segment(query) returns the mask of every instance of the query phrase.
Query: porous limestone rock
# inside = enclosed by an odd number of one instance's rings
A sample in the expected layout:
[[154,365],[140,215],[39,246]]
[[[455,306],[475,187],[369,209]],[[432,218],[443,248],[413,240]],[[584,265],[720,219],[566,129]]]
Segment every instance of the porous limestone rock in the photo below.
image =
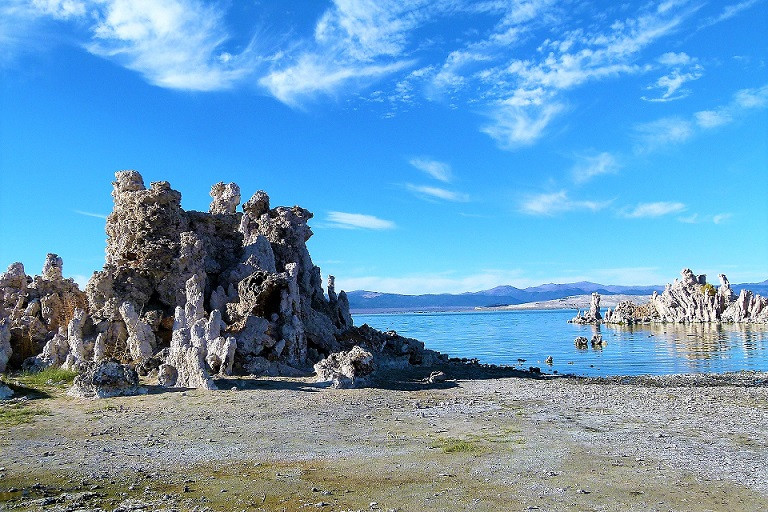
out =
[[667,285],[661,294],[654,293],[647,304],[639,306],[629,301],[619,303],[614,310],[606,313],[605,322],[613,324],[626,324],[655,322],[684,323],[704,323],[723,322],[746,323],[768,323],[768,299],[744,290],[736,298],[724,273],[719,275],[720,286],[716,287],[708,283],[705,275],[696,275],[688,268],[681,270],[681,278]]
[[[22,263],[14,263],[9,266],[7,271],[0,275],[0,321],[4,320],[10,333],[9,343],[11,348],[10,357],[6,362],[8,366],[18,369],[26,359],[34,357],[41,353],[48,341],[59,332],[60,328],[66,328],[74,317],[77,310],[83,311],[87,310],[87,298],[72,279],[65,279],[62,275],[62,259],[55,254],[48,254],[44,263],[42,275],[33,277],[27,276]],[[83,325],[83,329],[89,329],[91,325]]]
[[153,355],[153,350],[156,345],[156,341],[154,333],[149,325],[140,318],[133,305],[129,302],[125,302],[118,308],[128,332],[128,338],[126,341],[131,358],[137,363],[141,363]]
[[577,348],[585,348],[588,346],[589,342],[588,338],[587,338],[583,336],[578,336],[580,337],[575,338],[574,343],[575,344]]
[[117,396],[126,396],[146,393],[146,389],[139,386],[139,376],[133,367],[124,365],[114,359],[107,359],[97,363],[89,362],[81,364],[81,373],[76,377],[67,395],[80,398],[105,398]]
[[107,244],[104,267],[90,278],[84,294],[71,280],[62,279],[62,260],[52,253],[46,260],[42,276],[28,277],[21,264],[14,264],[0,276],[0,319],[7,319],[11,337],[11,367],[20,367],[25,358],[34,369],[56,364],[76,369],[91,361],[111,360],[133,364],[142,375],[158,370],[158,380],[165,385],[214,389],[211,375],[236,373],[308,375],[313,365],[333,353],[348,351],[357,344],[369,351],[378,365],[400,366],[434,360],[440,355],[426,350],[420,342],[370,328],[354,326],[345,291],[336,292],[334,277],[329,277],[326,297],[319,268],[313,264],[305,242],[313,235],[308,223],[313,213],[300,207],[271,207],[268,194],[258,190],[237,212],[241,197],[238,185],[219,183],[212,186],[209,212],[185,211],[181,206],[181,194],[164,181],[154,182],[147,187],[138,171],[117,171],[112,192],[114,207],[106,221]]
[[10,343],[11,335],[7,319],[0,319],[0,373],[4,373],[6,369],[7,363],[12,354],[12,348]]
[[605,314],[604,323],[609,324],[619,324],[630,325],[644,323],[650,323],[654,318],[658,318],[654,305],[650,303],[646,304],[638,305],[631,301],[620,301],[612,311],[609,307]]
[[577,314],[577,316],[570,320],[569,323],[584,324],[590,324],[597,325],[602,323],[602,317],[600,311],[600,295],[596,292],[592,292],[591,299],[590,310],[583,315],[580,310]]
[[175,321],[167,364],[173,367],[177,373],[176,386],[213,390],[217,389],[207,370],[205,358],[207,354],[207,346],[206,331],[210,331],[210,327],[205,317],[205,312],[203,306],[203,295],[200,276],[193,276],[186,283],[186,305],[176,307]]
[[209,207],[210,214],[235,214],[241,199],[240,187],[234,183],[225,184],[222,182],[214,184],[211,189],[210,194],[213,199]]
[[357,387],[367,383],[367,379],[375,370],[374,355],[370,352],[365,350],[358,346],[354,346],[350,351],[334,353],[314,365],[314,369],[317,375],[317,382],[331,382],[333,388],[348,388]]

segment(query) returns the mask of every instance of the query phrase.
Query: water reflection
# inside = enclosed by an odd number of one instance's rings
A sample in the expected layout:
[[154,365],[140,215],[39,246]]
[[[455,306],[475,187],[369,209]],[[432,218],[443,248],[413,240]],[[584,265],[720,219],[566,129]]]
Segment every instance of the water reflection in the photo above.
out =
[[694,323],[690,324],[658,324],[620,325],[608,324],[601,328],[614,331],[622,336],[636,339],[644,337],[651,338],[657,344],[666,344],[671,352],[676,356],[688,359],[710,359],[714,357],[722,357],[722,352],[742,349],[747,357],[755,355],[750,353],[763,346],[768,338],[768,328],[763,325],[739,324],[721,324]]

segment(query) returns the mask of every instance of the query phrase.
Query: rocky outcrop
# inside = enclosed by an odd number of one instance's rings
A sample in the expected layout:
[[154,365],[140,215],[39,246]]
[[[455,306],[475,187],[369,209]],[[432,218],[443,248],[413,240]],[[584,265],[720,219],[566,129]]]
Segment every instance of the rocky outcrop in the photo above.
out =
[[332,354],[313,366],[316,373],[318,382],[331,382],[333,388],[347,388],[358,387],[368,382],[368,378],[375,370],[374,355],[370,352],[365,350],[358,346],[354,346],[351,350]]
[[146,393],[146,389],[139,386],[139,376],[133,367],[122,364],[115,360],[103,360],[97,363],[90,362],[82,364],[80,374],[76,376],[68,393],[71,396],[81,398],[105,398],[126,395],[134,395]]
[[4,360],[7,367],[20,368],[24,361],[41,353],[48,342],[60,331],[67,332],[71,322],[75,321],[79,331],[90,329],[91,325],[87,323],[80,312],[87,310],[87,298],[72,279],[65,279],[62,275],[62,259],[55,254],[48,254],[43,266],[42,275],[32,277],[27,275],[21,263],[12,263],[6,272],[0,274],[0,325],[0,364]]
[[605,324],[618,324],[631,325],[641,323],[649,323],[654,319],[658,319],[658,314],[654,306],[650,303],[638,305],[631,301],[623,301],[618,303],[613,310],[609,308],[606,312],[604,320]]
[[[281,375],[310,375],[314,364],[337,352],[349,352],[356,344],[370,352],[378,365],[420,364],[426,358],[438,357],[417,341],[353,325],[346,293],[335,291],[335,279],[329,275],[327,291],[323,289],[320,268],[314,265],[305,244],[313,234],[307,223],[313,214],[302,207],[271,207],[268,194],[259,190],[238,210],[242,193],[236,184],[215,183],[210,192],[212,199],[208,212],[186,211],[181,207],[181,194],[162,181],[146,185],[137,171],[119,171],[113,183],[114,208],[106,221],[107,247],[104,267],[92,276],[83,294],[72,281],[63,279],[61,258],[49,254],[41,276],[30,278],[19,263],[0,276],[0,320],[5,319],[10,333],[10,366],[19,367],[24,359],[31,370],[55,364],[75,369],[110,360],[132,365],[143,375],[156,375],[161,385],[215,389],[214,376],[235,373]],[[0,360],[8,353],[0,330]]]
[[0,322],[0,373],[4,373],[8,362],[12,354],[12,348],[10,343],[11,335],[7,320],[3,319]]
[[594,291],[591,296],[591,302],[589,311],[584,313],[583,316],[581,311],[578,312],[576,317],[570,320],[569,323],[584,324],[594,324],[596,325],[602,323],[602,317],[600,311],[600,294]]
[[724,273],[719,275],[720,286],[716,287],[707,282],[706,275],[696,275],[689,269],[682,269],[680,278],[667,285],[661,294],[654,293],[646,305],[637,305],[631,302],[621,302],[613,311],[609,309],[605,316],[605,323],[620,324],[647,323],[654,322],[687,323],[732,322],[737,323],[768,323],[768,299],[744,290],[736,298]]
[[4,384],[5,383],[0,382],[0,400],[4,400],[12,398],[14,393],[9,387]]

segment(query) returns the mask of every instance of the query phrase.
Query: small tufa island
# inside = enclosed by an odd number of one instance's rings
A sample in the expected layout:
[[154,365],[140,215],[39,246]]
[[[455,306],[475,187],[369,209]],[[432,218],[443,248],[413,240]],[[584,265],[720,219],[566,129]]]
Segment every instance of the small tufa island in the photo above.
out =
[[305,243],[313,234],[307,222],[314,215],[300,206],[271,208],[268,194],[259,190],[237,210],[241,200],[240,189],[235,183],[213,185],[209,213],[182,210],[180,193],[162,180],[146,188],[138,171],[118,171],[113,186],[114,209],[106,221],[107,245],[104,269],[94,273],[83,293],[73,281],[62,277],[62,258],[49,253],[40,276],[29,277],[21,263],[13,263],[0,277],[0,373],[10,369],[37,370],[55,365],[81,372],[71,392],[80,396],[109,396],[139,392],[138,375],[153,375],[161,386],[216,389],[212,376],[237,374],[244,375],[297,376],[315,373],[338,388],[362,384],[375,368],[429,364],[445,357],[425,349],[422,342],[353,324],[345,291],[335,292],[333,275],[328,277],[327,292],[322,288],[321,269],[313,264]]
[[667,285],[661,294],[654,292],[648,303],[639,305],[631,301],[622,301],[612,310],[608,309],[603,317],[600,312],[600,295],[593,292],[589,311],[579,313],[568,322],[580,324],[624,324],[628,325],[646,323],[768,323],[768,299],[743,288],[738,296],[733,293],[728,280],[724,274],[719,274],[720,286],[716,287],[707,282],[706,275],[696,275],[688,268],[681,270],[681,278]]

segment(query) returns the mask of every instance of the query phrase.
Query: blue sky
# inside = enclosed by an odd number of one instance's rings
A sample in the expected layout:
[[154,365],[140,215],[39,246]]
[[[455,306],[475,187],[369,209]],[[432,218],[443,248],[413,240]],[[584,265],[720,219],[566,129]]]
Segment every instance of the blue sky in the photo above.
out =
[[0,1],[0,267],[21,260],[29,273],[39,273],[47,251],[64,257],[65,273],[82,281],[104,264],[104,218],[111,210],[111,182],[116,169],[137,169],[148,182],[165,180],[182,193],[184,208],[207,211],[211,184],[220,181],[239,183],[245,200],[259,188],[269,192],[273,205],[302,205],[315,213],[310,252],[325,274],[337,275],[337,288],[413,293],[474,291],[504,284],[519,286],[587,280],[610,284],[656,284],[670,281],[686,266],[712,277],[724,271],[734,283],[768,279],[768,0],[603,2],[536,0],[338,0],[334,1],[70,0]]

